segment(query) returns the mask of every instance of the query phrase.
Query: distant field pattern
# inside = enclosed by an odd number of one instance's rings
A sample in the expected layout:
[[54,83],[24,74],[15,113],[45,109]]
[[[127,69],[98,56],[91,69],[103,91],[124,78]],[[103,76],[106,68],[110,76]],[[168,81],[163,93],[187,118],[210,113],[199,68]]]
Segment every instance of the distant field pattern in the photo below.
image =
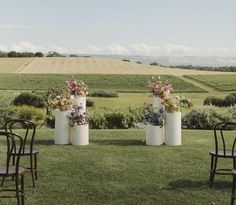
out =
[[164,67],[154,66],[142,64],[138,64],[134,62],[127,62],[120,60],[107,59],[92,57],[60,57],[48,58],[35,58],[27,65],[22,69],[18,71],[21,73],[36,73],[41,74],[45,73],[60,74],[142,74],[165,75],[194,75],[199,74],[197,75],[212,74],[219,74],[220,72],[203,71],[182,69]]
[[[108,90],[120,92],[147,92],[147,81],[154,75],[117,75],[95,74],[77,74],[73,77],[79,80],[83,80],[89,87],[90,90]],[[67,79],[71,78],[71,75],[61,74],[19,74],[0,74],[0,89],[3,90],[47,90],[51,86],[61,83],[65,83]],[[176,76],[168,75],[163,75],[160,79],[167,80],[173,84],[174,90],[176,92],[204,92],[206,91],[194,85],[183,80]],[[156,78],[159,76],[155,76]]]
[[23,67],[27,65],[32,59],[33,58],[0,58],[0,73],[12,73],[16,72],[21,69],[23,69]]
[[187,76],[191,78],[199,81],[210,86],[211,86],[220,91],[232,91],[236,90],[236,74],[227,75],[223,75],[224,74],[220,75],[207,75],[209,76],[204,75],[200,75],[200,76],[197,75]]

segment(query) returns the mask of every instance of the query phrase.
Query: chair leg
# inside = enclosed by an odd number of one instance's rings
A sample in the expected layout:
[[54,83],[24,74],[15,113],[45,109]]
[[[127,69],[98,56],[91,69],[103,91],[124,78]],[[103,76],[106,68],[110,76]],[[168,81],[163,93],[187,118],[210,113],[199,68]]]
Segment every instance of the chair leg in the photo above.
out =
[[37,180],[38,179],[37,170],[37,155],[34,155],[34,165],[35,179]]
[[211,165],[210,176],[209,180],[210,184],[210,187],[212,187],[214,180],[216,170],[217,164],[217,157],[213,156],[211,156]]
[[20,205],[20,196],[19,183],[19,178],[18,177],[20,176],[15,176],[15,181],[16,191],[17,205]]
[[35,187],[35,178],[34,165],[33,155],[30,155],[30,169],[32,177],[33,187]]
[[24,195],[25,197],[24,188],[24,175],[22,175],[21,178],[21,204],[24,205],[25,204],[24,201]]
[[232,190],[231,201],[231,205],[234,205],[234,201],[235,195],[234,197],[235,193],[236,181],[236,177],[233,173],[233,177]]
[[5,178],[3,175],[1,182],[1,186],[5,185],[4,184]]

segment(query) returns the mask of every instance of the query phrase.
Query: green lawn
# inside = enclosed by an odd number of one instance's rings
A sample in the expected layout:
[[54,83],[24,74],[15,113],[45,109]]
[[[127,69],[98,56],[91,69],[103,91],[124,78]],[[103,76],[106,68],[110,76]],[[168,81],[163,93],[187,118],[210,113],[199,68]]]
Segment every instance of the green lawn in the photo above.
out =
[[[35,205],[75,205],[79,204],[84,205],[110,204],[114,205],[123,204],[184,205],[218,205],[229,204],[231,191],[231,176],[217,176],[215,185],[212,189],[208,187],[208,180],[210,160],[208,153],[211,148],[212,138],[212,131],[183,130],[183,145],[175,147],[163,146],[145,146],[142,141],[144,136],[144,130],[90,130],[90,145],[82,147],[69,145],[63,146],[57,146],[53,144],[53,130],[45,129],[39,129],[36,144],[40,152],[38,165],[40,170],[36,189],[32,188],[31,178],[28,174],[25,179],[26,181],[26,204]],[[15,204],[14,198],[9,202],[5,199],[1,199],[0,204],[8,205]],[[231,165],[231,161],[228,161],[228,165]]]
[[[90,90],[108,90],[120,92],[130,92],[128,93],[137,92],[142,93],[148,91],[146,87],[147,81],[151,79],[152,75],[109,75],[87,74],[81,74],[79,75],[74,75],[75,79],[83,80],[88,86]],[[70,75],[56,74],[0,74],[0,90],[47,90],[49,87],[59,83],[63,83],[71,77]],[[191,84],[175,76],[167,75],[161,77],[162,80],[168,79],[171,84],[172,82],[175,92],[207,92],[202,89]]]
[[211,86],[221,91],[235,91],[236,89],[236,75],[234,74],[229,75],[225,75],[221,74],[223,75],[196,75],[186,76],[193,79],[194,79]]

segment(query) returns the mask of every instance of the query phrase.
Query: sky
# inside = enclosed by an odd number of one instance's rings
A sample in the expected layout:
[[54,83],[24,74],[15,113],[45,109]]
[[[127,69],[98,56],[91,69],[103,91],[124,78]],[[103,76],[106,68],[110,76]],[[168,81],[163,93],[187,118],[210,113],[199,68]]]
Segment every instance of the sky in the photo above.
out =
[[147,56],[211,56],[236,57],[236,0],[22,0],[0,0],[0,51],[9,51],[13,50],[21,52],[26,51],[30,51],[34,52],[39,51],[46,53],[50,51],[56,51],[61,53],[80,54],[142,55]]

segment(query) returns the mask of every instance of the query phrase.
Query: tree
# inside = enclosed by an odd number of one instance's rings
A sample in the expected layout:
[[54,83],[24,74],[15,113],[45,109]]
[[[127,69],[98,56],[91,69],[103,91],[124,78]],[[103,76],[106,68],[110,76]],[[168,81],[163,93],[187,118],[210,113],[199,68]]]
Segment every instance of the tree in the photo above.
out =
[[17,57],[17,52],[16,51],[12,51],[8,53],[8,57]]
[[34,55],[34,57],[43,57],[45,55],[41,52],[36,52]]

